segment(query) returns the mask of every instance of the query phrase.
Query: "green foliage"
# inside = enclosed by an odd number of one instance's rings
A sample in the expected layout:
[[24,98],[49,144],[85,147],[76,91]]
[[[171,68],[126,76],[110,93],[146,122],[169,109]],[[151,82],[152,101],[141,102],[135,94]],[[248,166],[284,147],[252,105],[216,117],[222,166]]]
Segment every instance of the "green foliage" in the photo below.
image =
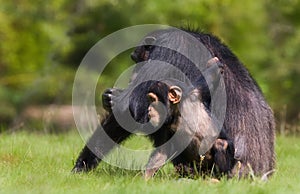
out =
[[300,21],[296,19],[300,16],[299,8],[300,2],[298,1],[282,1],[278,0],[267,5],[267,10],[270,14],[268,26],[269,30],[269,35],[272,40],[271,46],[269,49],[269,55],[268,60],[272,65],[272,69],[268,75],[269,84],[272,89],[267,95],[269,96],[276,113],[281,111],[284,105],[287,105],[287,116],[291,121],[291,119],[300,121],[299,113],[300,101],[299,102],[300,91],[298,86],[300,83],[299,74],[300,76],[300,69],[298,64],[300,60],[298,53],[300,52]]
[[[38,0],[10,1],[0,0],[0,42],[0,100],[5,103],[5,108],[0,108],[0,121],[12,121],[15,114],[25,106],[32,104],[70,104],[72,84],[75,72],[85,54],[98,40],[115,31],[133,25],[151,23],[166,24],[177,26],[194,26],[217,35],[233,50],[244,63],[258,82],[264,92],[266,97],[278,116],[283,107],[287,106],[287,116],[279,119],[291,122],[299,122],[300,92],[298,88],[300,81],[299,75],[300,27],[300,2],[296,0],[270,0],[256,1],[246,0],[242,2],[235,0],[189,0],[185,1],[173,0],[157,0],[149,1],[127,0],[104,0],[100,1],[62,0],[44,1]],[[130,50],[111,62],[100,79],[97,92],[111,86],[122,71],[132,64],[129,58]]]
[[[83,143],[77,133],[73,132],[72,133],[56,135],[50,135],[30,133],[1,134],[0,149],[0,192],[3,193],[225,193],[290,193],[298,193],[300,188],[299,184],[300,178],[300,170],[298,166],[300,158],[300,147],[299,138],[291,137],[278,137],[276,146],[277,154],[277,165],[275,175],[267,182],[261,182],[257,176],[257,180],[251,180],[221,179],[219,183],[213,183],[209,177],[196,179],[179,179],[173,171],[172,165],[167,165],[155,176],[153,180],[147,181],[143,180],[141,172],[122,169],[103,163],[93,172],[80,174],[73,174],[70,172],[72,168],[79,151],[82,147]],[[150,144],[145,138],[140,139],[136,137],[125,142],[125,146],[131,148],[149,148]]]

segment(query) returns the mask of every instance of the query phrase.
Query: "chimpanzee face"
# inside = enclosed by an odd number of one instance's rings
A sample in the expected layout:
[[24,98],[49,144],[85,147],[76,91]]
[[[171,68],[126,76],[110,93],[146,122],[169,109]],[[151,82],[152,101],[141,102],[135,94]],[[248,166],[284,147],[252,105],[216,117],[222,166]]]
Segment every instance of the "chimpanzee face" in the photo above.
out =
[[[162,100],[164,99],[159,99],[159,96],[153,92],[148,93],[148,97],[150,105],[149,104],[148,110],[148,114],[149,122],[155,127],[159,126],[163,121],[164,123],[164,117],[163,119],[162,115],[165,111],[167,108],[167,117],[171,115],[175,116],[177,109],[175,105],[179,103],[181,99],[182,95],[182,91],[180,87],[176,86],[172,86],[168,88],[168,91],[164,91],[167,93],[167,98],[169,99]],[[164,104],[160,102],[165,102]]]
[[154,41],[155,43],[156,38],[152,36],[147,36],[143,41],[141,46],[138,46],[131,55],[132,60],[136,62],[137,63],[144,61],[147,61],[149,59],[149,55],[154,46],[153,45]]

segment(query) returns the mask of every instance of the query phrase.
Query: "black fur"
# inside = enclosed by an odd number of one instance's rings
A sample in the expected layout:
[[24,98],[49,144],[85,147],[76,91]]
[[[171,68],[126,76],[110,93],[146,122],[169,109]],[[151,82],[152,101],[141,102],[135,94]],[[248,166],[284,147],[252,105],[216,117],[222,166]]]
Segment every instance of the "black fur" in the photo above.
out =
[[[212,56],[218,57],[223,65],[224,63],[224,78],[227,97],[227,104],[226,115],[224,125],[225,132],[230,139],[233,139],[235,150],[234,159],[240,161],[240,164],[231,169],[231,175],[235,175],[242,176],[247,175],[252,169],[255,175],[262,175],[274,170],[275,164],[274,142],[275,136],[274,132],[275,124],[272,110],[271,109],[265,100],[259,87],[248,71],[233,53],[216,37],[210,34],[185,30],[185,31],[193,36],[209,50]],[[167,56],[171,56],[168,52],[164,52],[161,48],[155,49],[153,47],[148,57],[153,60],[163,55]],[[176,37],[172,37],[172,32],[167,31],[161,32],[160,30],[158,38],[167,39],[168,36],[176,39]],[[197,76],[192,73],[191,72],[191,77]],[[166,60],[171,60],[166,57]]]
[[[274,133],[275,125],[272,111],[265,100],[259,87],[247,70],[234,54],[216,37],[210,34],[185,30],[183,30],[199,40],[195,42],[189,42],[185,40],[173,29],[167,30],[160,30],[149,34],[153,41],[170,43],[184,49],[189,44],[202,44],[209,50],[211,57],[217,57],[224,66],[224,79],[227,98],[227,106],[225,119],[223,127],[223,132],[228,139],[232,140],[232,145],[229,149],[234,148],[234,154],[227,160],[232,161],[239,161],[237,164],[223,167],[230,176],[238,175],[240,177],[247,175],[252,169],[255,175],[262,175],[274,170],[275,164],[274,141]],[[143,123],[147,121],[146,104],[140,107],[139,103],[135,104],[137,102],[141,102],[149,88],[140,88],[139,95],[135,96],[136,100],[131,100],[130,105],[121,101],[129,98],[134,88],[148,78],[158,80],[162,77],[170,75],[170,78],[176,74],[175,78],[184,81],[187,77],[194,86],[201,77],[201,72],[190,60],[173,50],[158,46],[139,46],[132,55],[132,59],[138,62],[144,62],[135,72],[130,86],[124,91],[119,94],[113,96],[112,100],[117,111],[122,113],[128,111],[128,107],[131,106],[130,110],[136,120]],[[89,169],[96,166],[99,161],[99,157],[90,153],[89,149],[85,147],[78,159],[73,171],[79,171]],[[114,116],[110,114],[104,121],[103,126],[107,134],[113,137],[118,134],[117,142],[120,142],[130,135],[115,122]],[[101,151],[101,147],[106,142],[100,137],[97,130],[88,143],[90,149],[100,151],[100,155],[105,154],[110,150]],[[179,69],[186,77],[179,74],[168,66],[150,61],[160,60],[171,64]],[[159,129],[153,136],[156,141],[153,145],[160,145],[161,135]],[[208,95],[204,92],[202,97],[209,108],[210,101]],[[187,159],[184,157],[178,157],[177,164],[184,163]],[[214,154],[214,148],[212,147],[211,153]]]

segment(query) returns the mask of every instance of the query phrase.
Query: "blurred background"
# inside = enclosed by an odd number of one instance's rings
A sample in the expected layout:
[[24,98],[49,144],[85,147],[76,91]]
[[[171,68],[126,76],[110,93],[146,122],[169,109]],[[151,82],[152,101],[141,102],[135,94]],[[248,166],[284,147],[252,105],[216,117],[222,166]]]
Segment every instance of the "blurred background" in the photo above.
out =
[[[57,132],[64,132],[75,128],[72,113],[72,87],[76,70],[87,51],[99,40],[105,36],[117,30],[134,25],[151,23],[160,24],[166,24],[178,27],[187,25],[197,27],[206,32],[210,32],[218,36],[227,44],[246,66],[261,87],[276,116],[278,134],[296,134],[300,132],[300,54],[300,0],[263,0],[259,1],[245,0],[154,0],[150,1],[130,0],[54,0],[50,1],[38,0],[0,0],[0,131],[14,131],[24,129],[34,131]],[[133,63],[130,59],[128,51],[114,59],[100,78],[97,90],[101,91],[105,88],[111,87],[121,72]],[[95,100],[100,104],[101,98]]]

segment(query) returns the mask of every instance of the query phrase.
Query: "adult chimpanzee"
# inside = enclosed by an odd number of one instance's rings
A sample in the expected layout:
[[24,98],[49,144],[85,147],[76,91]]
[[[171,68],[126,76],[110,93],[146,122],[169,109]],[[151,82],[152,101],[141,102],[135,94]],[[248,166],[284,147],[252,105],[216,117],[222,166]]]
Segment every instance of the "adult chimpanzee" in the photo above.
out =
[[[234,167],[230,166],[229,175],[238,175],[239,177],[247,175],[251,169],[257,175],[268,173],[273,171],[275,165],[274,146],[274,129],[275,125],[272,111],[266,102],[259,87],[239,60],[230,50],[215,37],[211,35],[187,30],[183,30],[198,40],[193,42],[194,45],[204,45],[209,51],[211,56],[217,57],[224,66],[224,80],[227,97],[226,102],[227,105],[225,119],[222,133],[226,135],[226,138],[233,141],[234,153],[231,159],[238,161]],[[155,31],[145,38],[146,45],[138,47],[132,55],[133,61],[138,62],[147,61],[142,67],[147,69],[151,65],[158,65],[150,71],[142,71],[138,67],[133,77],[133,82],[140,76],[145,74],[144,72],[152,73],[152,75],[159,74],[161,70],[165,68],[156,63],[148,63],[155,60],[164,61],[173,65],[177,68],[195,85],[195,81],[201,76],[201,72],[190,67],[190,61],[176,52],[157,45],[159,43],[176,44],[180,48],[185,47],[187,41],[176,29]],[[79,157],[74,168],[74,171],[88,170],[96,166],[99,161],[100,156],[104,155],[112,148],[109,146],[103,146],[109,143],[99,138],[104,132],[101,130],[96,130]],[[104,131],[116,142],[120,142],[130,135],[130,132],[123,130],[121,126],[117,124],[115,116],[111,114],[103,121]],[[131,92],[123,92],[113,89],[108,91],[103,95],[107,97],[104,104],[109,111],[110,104],[121,102],[118,99],[126,97]],[[145,106],[150,104],[142,105],[138,104],[132,109],[137,111],[137,116],[136,120],[140,122],[146,122],[145,115],[148,115],[148,110],[145,110]],[[210,99],[205,102],[210,104]],[[218,139],[214,145],[220,140]],[[195,52],[195,49],[190,51]],[[123,106],[129,106],[128,104]]]
[[[274,134],[275,124],[273,114],[271,109],[265,100],[259,87],[247,70],[234,54],[216,37],[211,35],[195,31],[186,30],[208,49],[212,55],[219,58],[221,63],[224,64],[224,79],[227,98],[227,104],[226,115],[224,123],[224,128],[225,132],[230,139],[233,139],[235,149],[234,158],[239,161],[235,167],[231,170],[231,175],[243,176],[249,173],[249,171],[253,171],[255,175],[261,175],[273,172],[275,165],[274,140]],[[132,59],[137,62],[155,58],[158,49],[154,47],[140,46],[132,55]],[[167,31],[163,32],[160,31],[159,33],[155,32],[151,34],[151,38],[154,42],[162,37],[166,39],[171,38],[171,33]]]

